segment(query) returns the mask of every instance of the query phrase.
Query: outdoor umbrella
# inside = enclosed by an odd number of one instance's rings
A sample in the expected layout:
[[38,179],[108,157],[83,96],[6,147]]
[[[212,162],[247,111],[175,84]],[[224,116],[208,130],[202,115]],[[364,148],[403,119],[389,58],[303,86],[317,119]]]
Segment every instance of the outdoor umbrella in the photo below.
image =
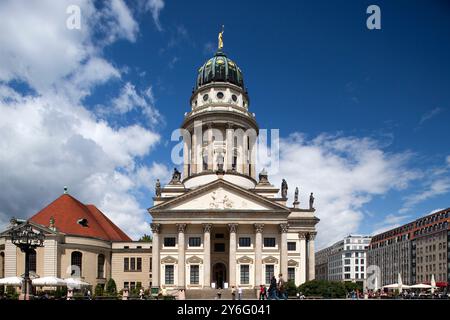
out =
[[432,274],[431,281],[431,294],[434,294],[435,288],[438,288],[436,287],[436,283],[435,279],[434,274]]
[[415,284],[417,285],[412,285],[411,288],[414,289],[429,289],[433,287],[431,285],[423,284]]
[[68,288],[73,289],[78,289],[82,287],[89,286],[90,286],[90,284],[86,282],[84,282],[80,279],[74,278],[68,278],[64,280],[66,283]]
[[375,276],[374,291],[374,292],[378,291],[379,287],[378,289],[378,278],[379,277]]
[[23,281],[24,279],[20,277],[8,277],[0,279],[0,285],[18,286],[22,286]]
[[403,285],[401,275],[402,274],[398,273],[398,289],[399,293],[402,293],[403,287],[402,289]]
[[32,280],[32,284],[35,286],[45,286],[52,287],[63,286],[67,286],[67,282],[65,280],[55,277],[50,276],[46,277],[38,278]]

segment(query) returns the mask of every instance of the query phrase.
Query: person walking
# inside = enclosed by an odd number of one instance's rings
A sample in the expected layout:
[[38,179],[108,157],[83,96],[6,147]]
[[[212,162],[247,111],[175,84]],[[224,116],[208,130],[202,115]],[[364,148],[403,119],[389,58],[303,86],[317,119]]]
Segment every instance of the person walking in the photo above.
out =
[[266,286],[263,284],[261,284],[260,287],[260,293],[259,300],[265,300],[266,298]]
[[139,294],[140,300],[144,300],[144,292],[143,288],[140,288]]
[[270,282],[269,293],[269,299],[273,300],[278,299],[277,294],[277,281],[274,275],[273,275]]
[[239,286],[238,289],[238,299],[241,300],[242,300],[242,297],[243,291],[242,287]]
[[285,282],[282,275],[283,274],[279,274],[279,278],[277,286],[278,292],[278,293],[279,298],[286,300],[287,298],[285,294]]
[[234,286],[232,286],[231,290],[232,300],[235,300],[236,298],[236,290]]

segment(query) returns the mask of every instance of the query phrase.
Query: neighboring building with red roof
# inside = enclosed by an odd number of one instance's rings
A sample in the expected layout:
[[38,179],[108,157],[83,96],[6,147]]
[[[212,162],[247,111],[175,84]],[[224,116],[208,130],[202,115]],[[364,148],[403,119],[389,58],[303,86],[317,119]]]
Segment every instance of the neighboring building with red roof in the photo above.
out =
[[68,194],[66,188],[64,194],[59,197],[27,220],[12,219],[9,228],[0,234],[0,277],[21,276],[25,269],[25,256],[10,240],[9,232],[13,229],[22,227],[28,224],[45,234],[44,246],[38,248],[30,256],[30,266],[31,274],[35,277],[53,276],[61,278],[78,277],[92,285],[91,291],[99,284],[103,285],[111,276],[116,282],[118,291],[126,287],[132,288],[141,286],[145,288],[151,287],[151,242],[140,242],[134,241],[93,204],[85,204]]

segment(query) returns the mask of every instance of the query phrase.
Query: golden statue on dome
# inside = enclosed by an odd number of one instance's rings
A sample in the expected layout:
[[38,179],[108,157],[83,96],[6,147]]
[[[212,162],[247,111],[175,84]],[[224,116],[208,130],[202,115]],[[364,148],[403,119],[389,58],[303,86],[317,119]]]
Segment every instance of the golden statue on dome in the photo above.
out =
[[218,48],[220,51],[223,47],[223,37],[224,29],[224,25],[222,25],[222,30],[223,31],[219,32],[218,39]]

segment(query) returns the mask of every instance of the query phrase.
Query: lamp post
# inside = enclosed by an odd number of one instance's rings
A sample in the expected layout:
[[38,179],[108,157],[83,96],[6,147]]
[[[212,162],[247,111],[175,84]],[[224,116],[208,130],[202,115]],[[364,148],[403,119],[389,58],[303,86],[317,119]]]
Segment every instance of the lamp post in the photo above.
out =
[[44,240],[44,235],[42,232],[35,230],[31,224],[27,220],[27,222],[23,224],[18,226],[10,231],[11,240],[13,244],[20,248],[20,249],[25,255],[25,263],[24,286],[24,300],[29,300],[29,289],[31,285],[29,275],[29,257],[30,253],[38,247],[42,247]]

